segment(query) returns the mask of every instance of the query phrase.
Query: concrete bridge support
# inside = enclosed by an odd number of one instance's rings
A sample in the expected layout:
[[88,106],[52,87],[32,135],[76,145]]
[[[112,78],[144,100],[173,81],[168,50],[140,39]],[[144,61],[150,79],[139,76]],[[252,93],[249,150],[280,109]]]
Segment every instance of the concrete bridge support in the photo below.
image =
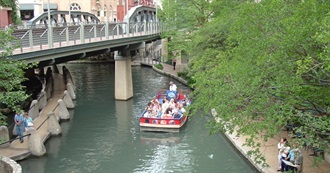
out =
[[131,56],[129,52],[130,51],[120,51],[118,55],[115,55],[115,99],[118,100],[127,100],[133,97],[133,86],[132,79],[131,60]]

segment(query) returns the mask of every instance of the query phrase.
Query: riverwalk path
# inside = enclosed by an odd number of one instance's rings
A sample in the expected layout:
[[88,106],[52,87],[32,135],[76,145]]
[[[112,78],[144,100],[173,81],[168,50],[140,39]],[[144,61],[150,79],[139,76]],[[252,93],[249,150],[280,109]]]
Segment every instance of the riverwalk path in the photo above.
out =
[[[277,173],[278,167],[278,157],[277,159],[278,154],[277,145],[281,137],[286,137],[291,144],[291,138],[287,131],[282,131],[280,136],[277,136],[268,140],[267,142],[261,142],[261,147],[259,148],[261,152],[264,156],[269,167],[263,168],[259,165],[254,162],[247,154],[247,152],[252,149],[243,145],[247,137],[241,136],[237,136],[236,133],[231,134],[227,133],[224,133],[227,137],[237,149],[261,172],[268,173]],[[301,149],[303,156],[304,160],[303,165],[303,173],[330,173],[330,163],[323,160],[316,166],[313,165],[313,161],[314,157],[309,155],[314,153],[310,150]],[[160,71],[164,74],[172,77],[180,81],[183,80],[177,76],[177,72],[182,70],[187,66],[184,64],[178,65],[174,71],[173,66],[168,64],[162,63],[163,67],[163,70],[159,70],[154,68],[156,71]],[[150,65],[152,64],[147,64],[143,63],[146,65]]]
[[[48,124],[47,122],[48,118],[48,114],[49,112],[53,112],[56,108],[58,104],[58,99],[62,99],[65,89],[65,87],[63,77],[61,74],[54,73],[53,75],[54,83],[57,85],[54,85],[54,89],[52,95],[52,97],[48,100],[47,105],[43,108],[38,117],[34,119],[33,124],[34,122],[34,130],[35,128],[37,134],[42,140],[44,142],[49,138],[50,134],[48,130]],[[5,156],[17,161],[17,160],[21,160],[26,158],[30,156],[32,154],[29,150],[29,138],[30,137],[26,136],[24,138],[24,142],[22,143],[21,144],[19,140],[13,140],[8,147],[0,148],[0,155]],[[27,135],[26,131],[23,135]]]

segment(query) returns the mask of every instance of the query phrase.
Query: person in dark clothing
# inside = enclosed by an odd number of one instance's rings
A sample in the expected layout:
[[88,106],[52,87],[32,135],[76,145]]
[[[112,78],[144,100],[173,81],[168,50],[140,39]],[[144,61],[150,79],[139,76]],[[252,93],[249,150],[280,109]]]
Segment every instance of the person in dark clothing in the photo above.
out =
[[173,70],[175,70],[176,64],[176,60],[175,57],[172,61],[173,66]]

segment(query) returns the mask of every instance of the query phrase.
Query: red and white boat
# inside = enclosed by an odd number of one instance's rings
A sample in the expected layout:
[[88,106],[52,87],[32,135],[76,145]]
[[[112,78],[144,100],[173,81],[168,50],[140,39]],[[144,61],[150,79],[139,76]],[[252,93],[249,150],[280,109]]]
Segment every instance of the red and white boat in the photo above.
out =
[[[172,118],[151,117],[146,117],[144,116],[147,110],[145,109],[141,115],[140,118],[140,129],[141,131],[162,132],[180,132],[180,130],[185,124],[187,120],[187,115],[183,114],[180,118],[176,118],[170,117]],[[166,96],[170,101],[173,97],[178,102],[182,104],[185,103],[183,107],[187,107],[191,102],[189,98],[190,91],[188,90],[180,90],[179,92],[166,90],[167,89],[163,89],[159,90],[156,97],[159,103],[162,103],[163,99]]]

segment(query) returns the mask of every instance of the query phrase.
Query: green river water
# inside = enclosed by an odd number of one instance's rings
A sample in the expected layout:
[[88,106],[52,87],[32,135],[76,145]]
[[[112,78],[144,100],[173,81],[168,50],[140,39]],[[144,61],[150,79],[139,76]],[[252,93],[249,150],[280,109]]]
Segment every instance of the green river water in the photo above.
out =
[[138,117],[146,105],[160,88],[167,88],[170,81],[174,81],[180,90],[189,88],[168,77],[157,73],[148,67],[132,66],[134,94],[133,98],[127,101],[115,101],[114,96],[114,64],[65,64],[72,74],[76,88],[76,109],[70,110],[71,120],[61,123],[63,133],[59,136],[51,137],[46,143],[47,155],[40,157],[31,157],[20,162],[24,173],[149,173],[242,173],[257,172],[251,165],[227,140],[222,134],[210,135],[205,125],[207,118],[197,115],[191,116],[182,131],[176,134],[168,133],[150,133],[140,132]]

